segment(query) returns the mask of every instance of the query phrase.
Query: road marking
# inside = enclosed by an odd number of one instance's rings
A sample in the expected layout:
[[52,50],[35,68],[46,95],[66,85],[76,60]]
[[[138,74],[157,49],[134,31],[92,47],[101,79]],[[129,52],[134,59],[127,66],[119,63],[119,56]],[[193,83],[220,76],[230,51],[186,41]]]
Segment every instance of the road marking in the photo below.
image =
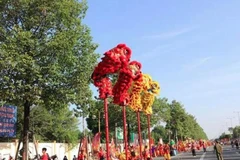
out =
[[204,152],[200,159],[200,160],[204,160],[204,159],[206,152]]

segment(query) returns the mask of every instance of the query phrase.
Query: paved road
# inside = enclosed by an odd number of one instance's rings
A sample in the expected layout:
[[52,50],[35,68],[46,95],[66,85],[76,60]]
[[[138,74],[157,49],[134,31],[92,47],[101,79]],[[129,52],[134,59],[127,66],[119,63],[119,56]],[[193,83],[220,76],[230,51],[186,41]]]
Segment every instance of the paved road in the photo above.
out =
[[[216,155],[214,152],[212,147],[210,148],[208,148],[206,153],[202,152],[204,151],[199,151],[197,152],[197,156],[195,157],[192,156],[191,153],[183,153],[178,155],[174,157],[172,157],[172,160],[217,160]],[[239,152],[240,150],[233,149],[229,146],[224,146],[223,149],[223,154],[224,160],[240,160],[240,154]],[[163,158],[157,157],[159,158],[154,158],[154,160],[163,160]]]

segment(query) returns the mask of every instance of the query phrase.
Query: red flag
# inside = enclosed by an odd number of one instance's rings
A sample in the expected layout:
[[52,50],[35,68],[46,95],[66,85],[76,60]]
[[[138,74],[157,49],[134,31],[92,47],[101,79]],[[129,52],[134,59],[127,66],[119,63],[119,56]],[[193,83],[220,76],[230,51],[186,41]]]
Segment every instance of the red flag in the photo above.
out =
[[78,151],[78,155],[79,155],[81,150],[82,150],[86,151],[87,147],[87,139],[85,136],[84,138],[80,140],[79,150]]
[[100,136],[101,138],[100,133],[101,132],[97,133],[94,137],[92,141],[92,147],[94,151],[98,151],[98,150],[100,146]]

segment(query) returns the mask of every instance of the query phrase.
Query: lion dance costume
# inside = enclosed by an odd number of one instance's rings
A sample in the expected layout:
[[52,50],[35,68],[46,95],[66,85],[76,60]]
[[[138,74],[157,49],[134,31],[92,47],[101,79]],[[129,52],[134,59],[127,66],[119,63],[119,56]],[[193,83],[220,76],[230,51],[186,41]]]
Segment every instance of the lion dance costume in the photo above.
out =
[[110,78],[108,77],[110,73],[111,74],[117,73],[122,67],[123,66],[127,66],[130,60],[131,56],[131,51],[129,47],[128,47],[124,44],[119,44],[114,48],[104,53],[104,56],[95,68],[91,78],[92,78],[94,84],[98,89],[100,98],[103,99],[107,98],[107,96],[112,96],[112,84]]
[[143,94],[141,96],[141,102],[143,109],[143,110],[147,115],[151,115],[152,113],[152,105],[154,101],[156,94],[157,96],[160,92],[160,86],[158,82],[154,81],[151,80],[149,76],[148,79],[147,78],[146,83],[144,87]]
[[120,71],[118,80],[113,89],[114,99],[113,103],[120,105],[120,106],[127,105],[129,102],[130,101],[129,90],[134,80],[139,79],[141,76],[141,65],[140,63],[136,61],[132,61],[127,66],[122,68]]

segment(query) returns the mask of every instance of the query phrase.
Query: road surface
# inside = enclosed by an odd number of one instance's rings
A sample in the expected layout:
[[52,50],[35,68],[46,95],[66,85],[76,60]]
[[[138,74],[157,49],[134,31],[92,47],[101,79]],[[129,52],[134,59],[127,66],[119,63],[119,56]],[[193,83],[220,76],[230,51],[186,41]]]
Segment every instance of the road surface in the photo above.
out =
[[[195,157],[192,156],[191,153],[187,152],[188,153],[181,153],[178,155],[171,158],[173,160],[217,160],[215,152],[213,151],[213,147],[209,147],[211,148],[208,148],[206,153],[202,152],[204,151],[199,151],[197,152],[197,156]],[[234,148],[232,150],[231,146],[223,146],[223,156],[224,160],[240,160],[240,150],[238,150]],[[162,157],[156,157],[158,158],[154,158],[154,160],[164,160],[164,158]]]

